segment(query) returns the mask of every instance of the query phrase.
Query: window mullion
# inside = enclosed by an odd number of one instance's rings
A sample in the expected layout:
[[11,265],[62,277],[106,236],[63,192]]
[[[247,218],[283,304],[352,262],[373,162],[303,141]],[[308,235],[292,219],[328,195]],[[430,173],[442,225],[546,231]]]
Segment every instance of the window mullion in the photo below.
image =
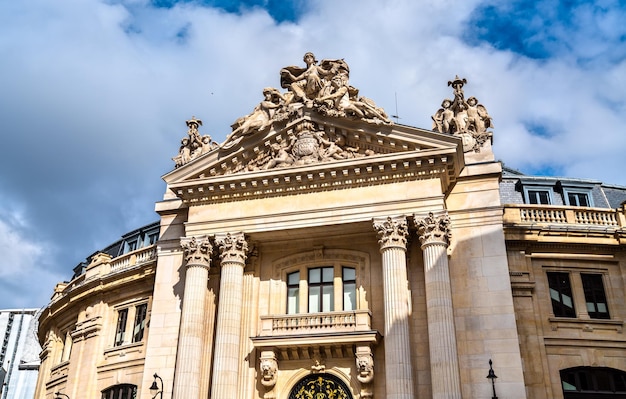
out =
[[570,276],[571,277],[570,282],[572,286],[572,295],[575,309],[577,313],[577,317],[581,319],[590,319],[587,309],[581,277],[579,273],[575,273]]

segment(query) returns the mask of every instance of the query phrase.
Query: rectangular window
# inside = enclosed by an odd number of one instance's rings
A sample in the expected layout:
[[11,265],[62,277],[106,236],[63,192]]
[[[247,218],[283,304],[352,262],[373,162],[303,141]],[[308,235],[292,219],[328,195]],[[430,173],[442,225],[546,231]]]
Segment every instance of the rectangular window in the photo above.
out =
[[153,233],[148,235],[148,244],[146,245],[152,245],[156,243],[157,242],[159,233]]
[[554,315],[558,317],[576,317],[573,300],[569,274],[561,272],[547,272],[550,296]]
[[137,248],[137,240],[133,240],[135,241],[127,242],[127,252],[131,252],[136,250]]
[[575,206],[588,207],[590,206],[589,197],[586,193],[574,192],[568,192],[567,195],[567,204],[571,206]]
[[300,273],[298,272],[294,272],[287,275],[287,314],[295,314],[299,313],[299,295]]
[[530,190],[530,189],[526,191],[527,195],[528,203],[533,204],[542,204],[547,205],[551,204],[551,199],[550,192],[546,190]]
[[147,304],[145,303],[137,306],[136,309],[135,318],[133,332],[133,337],[132,342],[139,342],[143,339],[145,328],[146,319],[147,313]]
[[323,267],[317,268],[309,269],[308,283],[309,287],[309,312],[329,312],[334,310],[334,289],[333,285],[334,271],[334,267]]
[[126,328],[128,313],[128,309],[122,309],[118,311],[118,317],[116,331],[114,346],[118,346],[123,345],[124,341],[124,337]]
[[584,292],[587,310],[590,317],[598,319],[609,319],[610,317],[608,309],[607,302],[602,279],[602,275],[598,274],[581,274],[582,283]]
[[343,311],[356,310],[356,273],[354,268],[346,267],[342,267],[343,291]]

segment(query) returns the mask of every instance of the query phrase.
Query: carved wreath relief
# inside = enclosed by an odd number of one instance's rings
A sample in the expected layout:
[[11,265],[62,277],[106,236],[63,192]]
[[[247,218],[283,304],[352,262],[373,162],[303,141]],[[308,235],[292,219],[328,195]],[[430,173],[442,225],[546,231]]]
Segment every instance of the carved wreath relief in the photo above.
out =
[[484,143],[491,138],[491,133],[487,132],[487,128],[493,128],[492,119],[483,105],[478,103],[477,98],[472,96],[465,100],[464,96],[463,87],[468,81],[457,76],[453,80],[448,82],[448,86],[452,86],[454,96],[454,100],[444,99],[440,109],[432,116],[433,122],[433,130],[442,133],[458,135],[463,137],[464,151],[468,151],[472,150],[478,153]]

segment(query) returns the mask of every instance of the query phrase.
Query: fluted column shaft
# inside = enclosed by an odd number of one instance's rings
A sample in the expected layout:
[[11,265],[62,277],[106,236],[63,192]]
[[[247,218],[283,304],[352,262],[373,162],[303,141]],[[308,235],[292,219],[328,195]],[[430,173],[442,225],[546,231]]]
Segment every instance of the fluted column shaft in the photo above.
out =
[[461,399],[460,379],[451,289],[447,252],[450,236],[450,223],[447,215],[435,216],[431,213],[423,219],[415,218],[419,236],[422,246],[425,271],[425,285],[430,355],[432,388],[432,399]]
[[200,399],[200,384],[203,359],[205,335],[204,324],[208,275],[210,267],[212,247],[207,237],[199,239],[194,238],[185,238],[181,239],[181,245],[184,250],[187,264],[180,328],[173,396],[175,398]]
[[237,396],[240,359],[241,323],[243,300],[243,271],[245,266],[246,254],[248,248],[243,233],[233,235],[227,234],[222,237],[216,236],[216,243],[219,247],[221,260],[221,274],[215,345],[215,353],[213,367],[212,390],[211,398],[220,399]]
[[408,232],[406,218],[402,217],[394,218],[389,218],[382,220],[374,220],[374,228],[377,230],[381,247],[385,312],[385,329],[384,333],[385,353],[386,399],[414,399],[414,393],[411,360],[409,329],[409,307],[407,270],[406,259],[406,239]]

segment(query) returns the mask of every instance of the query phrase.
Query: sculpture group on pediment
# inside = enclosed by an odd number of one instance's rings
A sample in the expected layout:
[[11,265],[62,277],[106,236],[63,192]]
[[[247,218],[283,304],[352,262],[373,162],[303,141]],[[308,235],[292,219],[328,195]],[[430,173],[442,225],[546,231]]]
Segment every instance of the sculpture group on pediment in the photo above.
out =
[[172,158],[175,163],[175,167],[177,168],[210,151],[219,147],[217,143],[213,142],[209,135],[200,135],[198,128],[202,125],[202,121],[193,117],[190,120],[186,121],[188,128],[187,136],[182,139],[178,154]]
[[263,90],[264,99],[258,104],[250,114],[238,119],[232,126],[232,131],[221,146],[225,150],[235,147],[246,136],[266,131],[275,123],[285,121],[297,113],[297,109],[304,107],[328,116],[358,119],[377,124],[391,124],[391,121],[383,109],[378,107],[372,100],[358,95],[359,91],[349,84],[349,67],[343,59],[322,60],[319,64],[313,53],[307,52],[304,57],[305,67],[289,66],[281,69],[280,74],[281,88],[288,90],[282,94],[277,88],[268,87]]
[[478,151],[484,142],[488,140],[492,135],[486,129],[493,128],[492,119],[483,105],[479,103],[477,98],[473,96],[466,100],[464,96],[463,87],[468,81],[457,76],[453,80],[448,82],[448,86],[452,86],[453,90],[454,99],[444,99],[439,110],[432,117],[434,131],[462,136],[464,141],[464,149]]
[[332,136],[320,129],[312,122],[305,120],[299,123],[291,130],[287,134],[286,138],[270,144],[263,150],[259,151],[256,157],[246,165],[241,165],[236,169],[224,171],[228,173],[236,173],[244,169],[248,171],[261,170],[266,170],[283,167],[305,165],[334,160],[339,160],[359,158],[376,154],[371,150],[365,150],[347,145],[345,136],[340,133],[333,133]]

